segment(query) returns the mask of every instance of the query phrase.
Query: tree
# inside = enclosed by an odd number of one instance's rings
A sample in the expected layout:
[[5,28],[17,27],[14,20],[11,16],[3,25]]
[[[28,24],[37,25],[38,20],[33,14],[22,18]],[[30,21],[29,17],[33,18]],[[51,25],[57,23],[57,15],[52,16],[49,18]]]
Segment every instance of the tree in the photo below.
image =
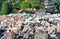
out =
[[39,8],[39,6],[35,4],[32,4],[32,8],[36,8],[37,11]]
[[16,9],[12,9],[12,13],[15,14],[19,11]]
[[0,0],[0,9],[1,11],[2,4],[5,0]]
[[60,0],[55,0],[55,3],[60,3]]
[[29,2],[23,1],[21,7],[21,9],[24,9],[31,8],[31,4]]
[[11,3],[8,3],[8,7],[9,11],[8,9],[10,15],[11,12],[12,14],[12,7]]
[[39,9],[44,8],[43,5],[43,0],[24,0],[32,4],[32,8],[34,8]]
[[9,9],[8,2],[4,1],[2,5],[1,11],[1,15],[5,14],[5,15],[9,13],[9,11],[8,13]]

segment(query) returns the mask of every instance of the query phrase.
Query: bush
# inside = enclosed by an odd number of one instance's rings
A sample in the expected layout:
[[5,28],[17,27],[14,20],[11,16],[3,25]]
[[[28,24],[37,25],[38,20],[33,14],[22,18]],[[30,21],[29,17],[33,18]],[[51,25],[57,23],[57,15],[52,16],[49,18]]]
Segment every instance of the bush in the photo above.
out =
[[8,3],[8,8],[9,8],[8,12],[10,13],[8,13],[9,15],[12,11],[12,7],[11,3]]
[[1,16],[1,12],[0,10],[0,14]]
[[13,9],[12,12],[14,14],[18,12],[18,10],[17,9]]
[[32,4],[32,8],[34,8],[38,10],[40,7],[35,4]]
[[24,9],[31,8],[31,4],[28,2],[23,1],[21,5],[21,9]]
[[9,13],[8,10],[9,12],[8,2],[4,1],[2,5],[1,11],[1,15],[5,14],[5,15]]
[[41,2],[40,7],[40,9],[44,9],[44,4],[45,3]]

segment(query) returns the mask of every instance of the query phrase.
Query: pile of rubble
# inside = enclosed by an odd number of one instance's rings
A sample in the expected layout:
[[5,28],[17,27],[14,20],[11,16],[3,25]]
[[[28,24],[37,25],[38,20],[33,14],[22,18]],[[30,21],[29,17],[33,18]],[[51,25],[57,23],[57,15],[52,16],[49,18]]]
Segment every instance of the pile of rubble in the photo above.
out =
[[[28,18],[26,15],[26,13],[22,13],[20,14],[12,14],[0,16],[0,26],[6,27],[7,29],[12,30],[15,34],[19,34],[20,37],[20,35],[24,36],[20,39],[24,38],[25,39],[29,39],[27,38],[31,39],[48,39],[49,36],[52,36],[49,38],[56,38],[57,37],[56,33],[59,32],[60,32],[60,14],[56,14],[50,15],[52,14],[47,15],[47,14],[41,17],[41,16],[34,14],[30,14],[32,15]],[[60,36],[60,35],[59,34],[59,36]],[[43,38],[43,37],[44,37],[45,38]]]

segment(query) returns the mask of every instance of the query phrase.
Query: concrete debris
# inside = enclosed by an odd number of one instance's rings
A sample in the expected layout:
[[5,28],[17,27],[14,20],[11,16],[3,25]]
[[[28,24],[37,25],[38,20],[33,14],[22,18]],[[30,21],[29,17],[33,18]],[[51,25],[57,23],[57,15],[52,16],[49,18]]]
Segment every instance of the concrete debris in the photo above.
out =
[[[47,14],[45,15],[41,17],[41,16],[35,14],[31,14],[32,16],[28,18],[25,13],[23,14],[24,13],[20,14],[12,14],[0,16],[0,26],[8,28],[6,29],[8,30],[9,29],[15,33],[15,34],[13,35],[18,34],[19,37],[17,39],[19,38],[24,39],[22,38],[29,39],[27,38],[32,39],[45,39],[52,38],[50,39],[55,38],[57,37],[58,39],[58,36],[56,36],[56,33],[60,32],[60,13],[59,15],[57,14],[51,14],[53,15]],[[10,32],[9,31],[9,33],[10,33]],[[11,37],[11,36],[10,35],[10,37]],[[49,36],[50,36],[50,37],[49,38]]]

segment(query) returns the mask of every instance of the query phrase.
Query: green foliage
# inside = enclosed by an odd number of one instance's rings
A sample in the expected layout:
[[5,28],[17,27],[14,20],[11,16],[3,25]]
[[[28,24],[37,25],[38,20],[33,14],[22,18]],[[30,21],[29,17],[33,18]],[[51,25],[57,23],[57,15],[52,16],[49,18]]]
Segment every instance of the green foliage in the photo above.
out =
[[40,7],[34,4],[32,4],[32,8],[36,8],[38,11],[39,8]]
[[21,7],[21,9],[26,9],[31,7],[31,4],[28,2],[23,1]]
[[6,1],[4,0],[0,0],[0,11],[2,6],[3,1]]
[[31,3],[33,9],[34,8],[39,9],[43,9],[44,8],[43,5],[44,5],[42,0],[27,0],[27,2]]
[[8,12],[10,13],[8,13],[9,15],[12,11],[12,7],[11,3],[8,3],[8,10],[9,8]]
[[12,12],[14,14],[18,12],[18,10],[17,9],[13,9]]
[[[4,14],[17,13],[18,10],[23,9],[32,8],[36,8],[37,10],[45,8],[43,6],[43,1],[41,0],[0,0],[0,10],[1,10],[0,14],[4,15],[2,14]],[[3,3],[3,4],[2,5],[2,3]]]
[[55,0],[55,3],[60,3],[60,0]]
[[40,2],[40,9],[43,9],[45,7],[43,5],[45,4],[42,2]]
[[1,10],[0,13],[1,15]]
[[20,1],[20,5],[24,0],[19,0]]
[[32,4],[32,8],[36,8],[36,5],[34,4]]
[[[16,12],[17,10],[20,10],[20,5],[21,5],[22,1],[24,1],[24,0],[14,0],[12,1],[12,0],[3,0],[2,1],[0,0],[0,10],[1,10],[1,13],[0,14],[9,14],[13,12]],[[4,4],[3,3],[5,1],[7,2],[7,4],[4,3]],[[5,11],[9,11],[7,13],[5,13]],[[8,8],[8,10],[6,10]],[[5,6],[7,6],[5,7]],[[6,7],[8,7],[6,8]],[[5,5],[4,4],[5,4]],[[4,5],[4,6],[3,5]],[[3,9],[4,8],[4,9]],[[4,13],[3,13],[4,12]]]
[[1,11],[1,15],[5,14],[5,15],[9,13],[9,11],[8,13],[9,9],[8,2],[4,1],[2,5]]

